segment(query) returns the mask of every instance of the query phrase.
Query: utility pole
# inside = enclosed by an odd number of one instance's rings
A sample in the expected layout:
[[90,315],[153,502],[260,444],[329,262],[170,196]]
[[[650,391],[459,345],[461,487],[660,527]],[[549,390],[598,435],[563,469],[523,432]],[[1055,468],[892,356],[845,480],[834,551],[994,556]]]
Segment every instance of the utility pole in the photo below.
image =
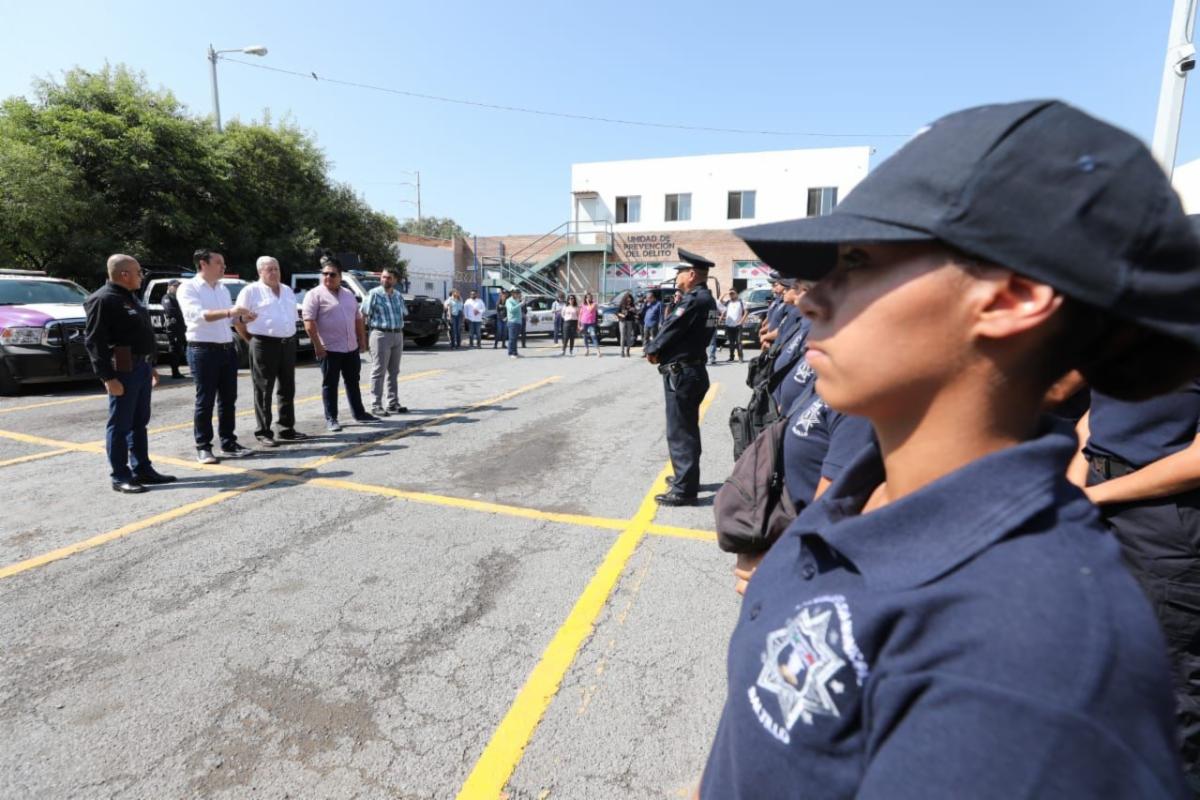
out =
[[222,127],[219,103],[219,97],[217,75],[217,64],[218,56],[211,43],[208,48],[207,58],[210,62],[211,74],[211,87],[213,107],[217,132],[222,133]]
[[421,195],[420,172],[416,170],[415,174],[416,178],[416,194],[417,220],[419,226],[420,224],[422,215],[421,212]]
[[1196,0],[1175,0],[1169,35],[1152,146],[1152,152],[1169,177],[1172,176],[1177,153],[1178,137],[1182,114],[1187,75],[1196,65],[1196,48],[1194,44],[1194,31]]

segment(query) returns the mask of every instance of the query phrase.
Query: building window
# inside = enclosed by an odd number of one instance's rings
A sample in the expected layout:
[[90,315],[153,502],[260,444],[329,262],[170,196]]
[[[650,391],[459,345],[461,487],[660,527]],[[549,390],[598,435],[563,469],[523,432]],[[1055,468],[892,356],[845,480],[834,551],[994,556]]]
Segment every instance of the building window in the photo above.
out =
[[691,193],[684,194],[666,194],[665,213],[665,221],[686,221],[691,219]]
[[837,187],[820,187],[818,188],[810,188],[808,192],[807,213],[808,217],[829,215],[837,205]]
[[753,219],[755,215],[755,207],[756,191],[730,191],[728,195],[728,219]]
[[640,196],[625,196],[616,198],[616,223],[636,223],[640,221]]

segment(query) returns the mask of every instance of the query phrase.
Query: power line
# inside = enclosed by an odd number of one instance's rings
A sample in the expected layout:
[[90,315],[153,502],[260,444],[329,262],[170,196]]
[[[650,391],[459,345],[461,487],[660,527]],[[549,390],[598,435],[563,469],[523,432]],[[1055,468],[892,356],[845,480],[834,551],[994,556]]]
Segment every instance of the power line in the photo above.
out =
[[319,76],[314,71],[304,72],[286,69],[226,57],[222,60],[248,67],[306,79],[401,96],[486,109],[567,119],[642,127],[700,132],[789,137],[856,138],[908,138],[911,134],[876,134],[757,130],[676,124],[634,120],[552,111],[454,98]]

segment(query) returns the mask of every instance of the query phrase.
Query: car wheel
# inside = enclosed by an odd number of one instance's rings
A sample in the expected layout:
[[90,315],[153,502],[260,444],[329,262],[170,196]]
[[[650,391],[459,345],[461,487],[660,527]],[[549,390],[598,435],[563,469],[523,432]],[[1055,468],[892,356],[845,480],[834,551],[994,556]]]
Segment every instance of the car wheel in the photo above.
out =
[[436,346],[439,336],[435,334],[429,336],[414,338],[415,344],[420,347],[427,348]]
[[0,360],[0,395],[10,396],[18,394],[20,390],[20,384],[13,376],[7,364]]

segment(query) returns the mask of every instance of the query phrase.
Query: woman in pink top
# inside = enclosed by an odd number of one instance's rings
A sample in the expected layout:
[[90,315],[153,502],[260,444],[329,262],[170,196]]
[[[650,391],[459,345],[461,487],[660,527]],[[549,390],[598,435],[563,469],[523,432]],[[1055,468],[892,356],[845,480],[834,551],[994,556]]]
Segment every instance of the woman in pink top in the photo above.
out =
[[576,295],[570,294],[560,312],[563,325],[562,354],[566,355],[569,351],[573,357],[573,348],[578,332],[579,320],[581,311]]
[[598,307],[591,293],[585,293],[583,304],[579,312],[579,323],[582,328],[585,345],[585,356],[590,355],[590,343],[594,341],[596,346],[596,356],[601,357],[597,329]]

